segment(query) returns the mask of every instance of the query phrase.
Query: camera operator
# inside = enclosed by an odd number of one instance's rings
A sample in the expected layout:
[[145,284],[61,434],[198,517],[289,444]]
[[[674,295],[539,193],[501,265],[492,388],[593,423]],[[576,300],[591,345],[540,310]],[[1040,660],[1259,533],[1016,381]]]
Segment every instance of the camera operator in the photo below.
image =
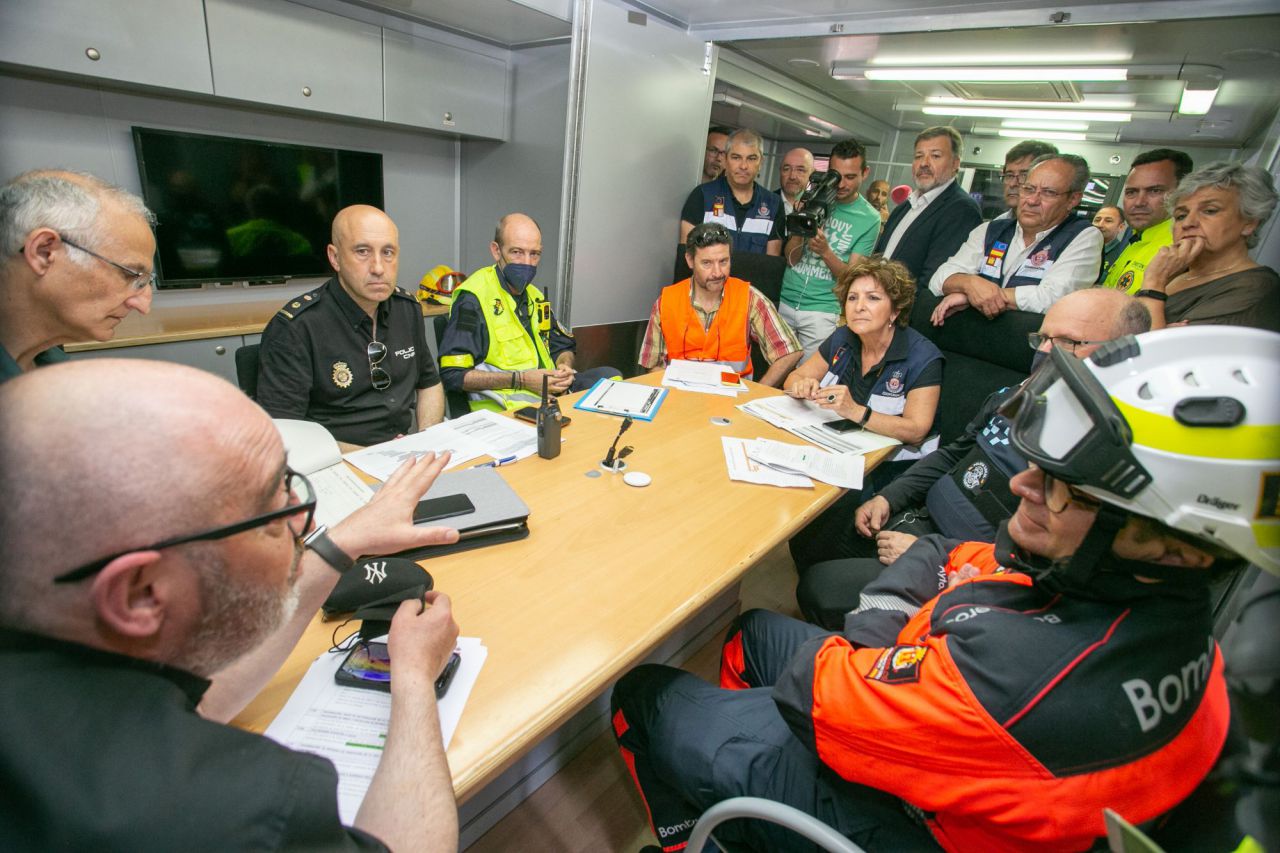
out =
[[880,229],[880,214],[858,193],[868,173],[865,148],[854,140],[844,140],[835,146],[830,155],[829,172],[839,175],[834,201],[824,222],[810,238],[793,233],[783,251],[789,265],[783,278],[780,300],[780,315],[795,330],[807,359],[840,323],[840,308],[833,291],[835,280],[848,265],[861,260],[871,253]]

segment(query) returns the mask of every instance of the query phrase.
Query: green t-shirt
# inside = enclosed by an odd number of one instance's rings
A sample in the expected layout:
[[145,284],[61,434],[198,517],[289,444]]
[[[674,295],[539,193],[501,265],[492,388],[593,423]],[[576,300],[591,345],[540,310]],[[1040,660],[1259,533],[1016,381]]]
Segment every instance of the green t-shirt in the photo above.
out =
[[[840,314],[840,307],[833,292],[834,277],[824,261],[809,250],[805,241],[803,254],[795,265],[787,268],[783,277],[780,300],[795,309]],[[833,207],[823,229],[827,240],[834,253],[847,262],[853,252],[866,256],[871,253],[880,231],[881,221],[879,212],[860,195],[854,201]]]

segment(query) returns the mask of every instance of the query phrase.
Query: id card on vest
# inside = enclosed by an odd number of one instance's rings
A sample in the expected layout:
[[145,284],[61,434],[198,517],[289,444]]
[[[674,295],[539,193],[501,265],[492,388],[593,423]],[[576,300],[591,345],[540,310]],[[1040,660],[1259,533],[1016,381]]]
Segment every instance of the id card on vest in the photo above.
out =
[[1022,263],[1015,275],[1022,278],[1041,280],[1052,267],[1055,261],[1050,257],[1050,248],[1044,248],[1027,257]]

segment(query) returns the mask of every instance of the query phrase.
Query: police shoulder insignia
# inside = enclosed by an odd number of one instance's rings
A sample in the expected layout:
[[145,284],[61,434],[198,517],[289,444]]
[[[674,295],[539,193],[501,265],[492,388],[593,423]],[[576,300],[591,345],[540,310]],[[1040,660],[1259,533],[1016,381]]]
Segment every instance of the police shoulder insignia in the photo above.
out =
[[876,680],[888,684],[909,683],[918,681],[920,676],[920,667],[928,652],[927,647],[914,645],[899,645],[884,650],[878,658],[866,677],[871,680]]
[[572,331],[567,328],[556,318],[554,321],[558,332],[568,338],[573,338],[574,336]]
[[348,364],[342,361],[334,362],[332,370],[332,380],[337,387],[345,389],[351,386],[353,379],[353,374]]

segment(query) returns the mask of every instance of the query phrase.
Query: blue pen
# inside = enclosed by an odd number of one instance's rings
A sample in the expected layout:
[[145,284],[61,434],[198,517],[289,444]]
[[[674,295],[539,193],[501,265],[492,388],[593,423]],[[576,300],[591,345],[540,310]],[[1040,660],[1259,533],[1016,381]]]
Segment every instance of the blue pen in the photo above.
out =
[[472,466],[473,468],[490,467],[500,467],[517,461],[517,457],[514,455],[511,456],[503,457],[493,461],[482,463]]

